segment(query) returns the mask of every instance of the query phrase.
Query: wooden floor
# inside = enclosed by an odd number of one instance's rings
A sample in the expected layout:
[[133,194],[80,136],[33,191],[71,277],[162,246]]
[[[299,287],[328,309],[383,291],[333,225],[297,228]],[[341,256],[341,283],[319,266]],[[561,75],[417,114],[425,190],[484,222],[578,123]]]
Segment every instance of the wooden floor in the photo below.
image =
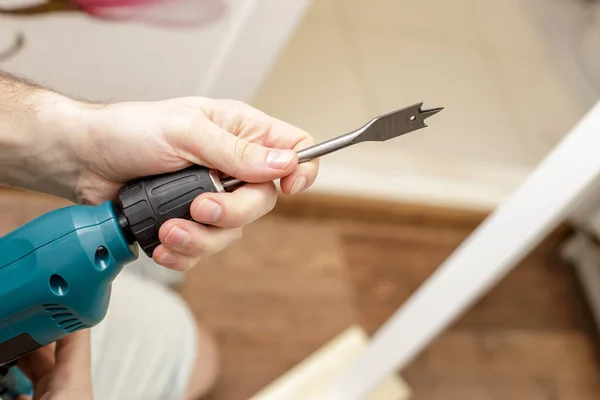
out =
[[[201,263],[189,276],[181,290],[199,319],[216,333],[221,345],[223,360],[223,375],[211,400],[241,400],[247,398],[352,324],[360,323],[371,333],[412,293],[480,222],[482,215],[424,208],[305,197],[297,202],[282,202],[273,214],[249,227],[242,241],[229,250]],[[571,268],[559,260],[554,239],[544,244],[415,360],[402,374],[415,393],[414,400],[588,400],[600,398],[600,367],[595,327]],[[36,197],[11,194],[0,194],[1,231],[6,232],[31,218],[61,204]]]

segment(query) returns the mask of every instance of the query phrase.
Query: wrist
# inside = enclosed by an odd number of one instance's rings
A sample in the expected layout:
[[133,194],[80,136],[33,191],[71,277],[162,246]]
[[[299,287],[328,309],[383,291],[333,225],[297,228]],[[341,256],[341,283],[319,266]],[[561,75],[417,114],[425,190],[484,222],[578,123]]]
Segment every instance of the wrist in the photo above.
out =
[[31,88],[22,92],[18,99],[7,107],[0,107],[0,162],[3,168],[0,178],[4,184],[29,190],[46,193],[64,198],[72,201],[76,201],[75,190],[81,167],[78,144],[85,128],[85,108],[82,104],[57,93],[40,88]]

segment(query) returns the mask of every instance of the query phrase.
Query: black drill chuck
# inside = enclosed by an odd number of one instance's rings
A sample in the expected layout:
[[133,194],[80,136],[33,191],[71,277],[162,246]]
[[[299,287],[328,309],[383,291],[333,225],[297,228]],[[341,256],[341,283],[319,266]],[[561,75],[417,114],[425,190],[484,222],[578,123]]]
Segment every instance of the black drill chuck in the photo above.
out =
[[170,219],[177,218],[191,220],[190,205],[195,198],[205,192],[223,192],[224,190],[218,175],[218,172],[199,165],[194,165],[182,170],[174,172],[137,179],[129,182],[120,188],[116,207],[119,214],[120,223],[128,239],[132,243],[137,242],[143,251],[150,257],[155,248],[160,244],[158,233],[163,223]]

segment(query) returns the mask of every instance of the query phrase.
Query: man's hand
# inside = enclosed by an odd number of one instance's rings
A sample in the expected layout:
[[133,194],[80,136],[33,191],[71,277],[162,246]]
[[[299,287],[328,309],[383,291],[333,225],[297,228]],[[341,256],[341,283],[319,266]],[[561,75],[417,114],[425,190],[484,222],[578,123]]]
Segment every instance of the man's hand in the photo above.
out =
[[314,162],[298,165],[295,151],[313,144],[312,137],[302,130],[270,117],[241,102],[194,98],[182,98],[152,103],[124,103],[86,110],[83,114],[87,125],[87,132],[75,140],[79,147],[81,171],[75,188],[78,198],[84,202],[94,204],[115,197],[118,189],[123,183],[133,178],[178,170],[194,163],[217,169],[223,173],[251,183],[231,193],[207,193],[200,196],[191,204],[191,214],[195,222],[172,218],[160,228],[159,237],[162,243],[154,252],[153,257],[158,264],[179,270],[186,270],[195,265],[201,257],[221,251],[241,236],[242,227],[270,212],[276,203],[277,193],[273,180],[281,177],[281,190],[289,194],[297,192],[311,185],[316,177],[318,164]]
[[215,100],[203,98],[179,98],[158,102],[134,103],[119,103],[86,110],[82,117],[87,127],[86,135],[78,135],[81,159],[84,170],[77,188],[79,198],[86,202],[96,203],[115,195],[118,188],[123,182],[133,178],[178,170],[194,163],[214,168],[228,175],[253,183],[263,183],[282,178],[281,185],[284,193],[293,193],[311,185],[317,175],[317,161],[297,166],[296,151],[314,144],[312,137],[306,132],[269,116],[241,102],[229,100]]
[[[155,102],[128,102],[105,105],[88,104],[74,101],[63,96],[16,81],[10,86],[0,77],[0,168],[0,178],[6,183],[32,190],[45,192],[88,204],[96,204],[116,197],[119,186],[135,178],[179,170],[193,164],[203,165],[249,183],[231,193],[207,193],[198,197],[191,205],[192,221],[173,219],[162,225],[159,234],[162,245],[155,249],[153,257],[159,264],[178,270],[186,270],[194,266],[200,258],[221,251],[241,236],[241,228],[271,211],[276,202],[277,192],[273,180],[280,179],[281,190],[288,195],[309,187],[315,180],[318,168],[317,160],[298,165],[296,151],[314,144],[312,137],[307,133],[237,101],[188,97]],[[13,95],[3,97],[3,90]]]
[[[72,334],[57,342],[39,349],[20,359],[18,366],[33,383],[34,387],[34,400],[89,400],[93,398],[90,368],[90,337],[89,328]],[[16,400],[32,400],[26,396],[22,396]]]

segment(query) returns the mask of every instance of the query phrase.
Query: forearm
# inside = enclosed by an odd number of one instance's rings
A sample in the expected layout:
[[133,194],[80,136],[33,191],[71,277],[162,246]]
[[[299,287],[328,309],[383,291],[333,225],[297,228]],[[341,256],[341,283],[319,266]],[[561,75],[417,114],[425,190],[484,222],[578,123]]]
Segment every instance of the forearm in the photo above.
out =
[[74,139],[82,127],[75,102],[59,94],[0,72],[0,184],[47,193],[74,200],[74,189],[80,164],[77,159],[77,151]]

